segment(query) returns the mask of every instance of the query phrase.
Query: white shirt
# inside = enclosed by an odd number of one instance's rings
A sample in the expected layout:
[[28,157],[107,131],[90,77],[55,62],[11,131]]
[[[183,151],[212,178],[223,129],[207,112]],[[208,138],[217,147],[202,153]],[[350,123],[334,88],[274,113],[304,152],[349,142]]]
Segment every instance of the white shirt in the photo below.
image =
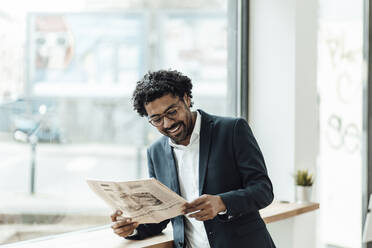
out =
[[[193,131],[190,138],[190,143],[186,146],[180,145],[173,143],[171,139],[169,139],[169,144],[175,149],[173,149],[175,157],[178,174],[178,178],[181,196],[190,202],[199,197],[199,158],[200,136],[201,116],[198,111]],[[199,221],[194,218],[185,217],[185,237],[186,247],[190,248],[205,247],[210,247],[203,221]]]

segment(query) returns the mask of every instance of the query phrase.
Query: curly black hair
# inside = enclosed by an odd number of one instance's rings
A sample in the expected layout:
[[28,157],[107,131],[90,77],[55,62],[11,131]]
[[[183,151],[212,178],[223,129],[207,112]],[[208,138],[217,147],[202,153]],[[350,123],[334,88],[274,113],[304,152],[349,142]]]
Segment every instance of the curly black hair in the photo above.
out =
[[[175,70],[158,70],[160,71],[149,72],[138,82],[132,96],[133,107],[135,111],[137,111],[139,115],[143,117],[148,115],[145,109],[145,105],[165,95],[169,94],[183,98],[186,93],[192,100],[192,84],[190,78]],[[193,104],[191,101],[190,108]]]

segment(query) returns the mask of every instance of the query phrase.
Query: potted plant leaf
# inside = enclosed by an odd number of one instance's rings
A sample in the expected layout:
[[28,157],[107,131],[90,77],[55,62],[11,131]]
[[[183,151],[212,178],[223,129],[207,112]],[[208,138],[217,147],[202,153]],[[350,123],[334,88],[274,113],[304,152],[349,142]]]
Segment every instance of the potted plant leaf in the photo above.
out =
[[296,174],[295,174],[296,194],[296,202],[304,203],[312,201],[311,200],[312,186],[314,182],[314,179],[312,174],[307,171],[309,170],[297,170]]

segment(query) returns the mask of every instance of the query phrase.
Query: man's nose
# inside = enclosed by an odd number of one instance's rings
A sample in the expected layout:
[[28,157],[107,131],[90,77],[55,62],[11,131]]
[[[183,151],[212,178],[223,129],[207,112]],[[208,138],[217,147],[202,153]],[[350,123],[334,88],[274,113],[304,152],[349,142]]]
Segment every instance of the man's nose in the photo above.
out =
[[166,128],[170,128],[174,123],[174,120],[170,119],[166,116],[164,116],[163,119],[163,126],[166,130]]

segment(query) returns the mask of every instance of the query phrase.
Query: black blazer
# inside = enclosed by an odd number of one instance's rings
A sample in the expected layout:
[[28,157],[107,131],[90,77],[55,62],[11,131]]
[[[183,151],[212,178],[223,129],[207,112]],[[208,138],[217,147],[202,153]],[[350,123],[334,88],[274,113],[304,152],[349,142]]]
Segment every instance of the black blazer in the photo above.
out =
[[[268,176],[263,156],[249,126],[244,119],[213,116],[199,110],[201,116],[199,171],[199,195],[205,194],[220,195],[227,208],[227,214],[217,216],[213,219],[204,222],[210,246],[214,248],[225,247],[271,248],[275,246],[258,211],[258,210],[267,206],[273,201],[273,195],[272,184]],[[157,179],[180,195],[178,179],[172,148],[169,144],[168,138],[164,136],[149,147],[147,152],[149,175]],[[147,224],[139,225],[137,229],[138,233],[129,239],[141,239],[158,234],[165,228],[169,221],[169,219],[157,224]],[[185,243],[184,236],[184,216],[179,216],[171,219],[173,227],[174,247],[184,247]]]

